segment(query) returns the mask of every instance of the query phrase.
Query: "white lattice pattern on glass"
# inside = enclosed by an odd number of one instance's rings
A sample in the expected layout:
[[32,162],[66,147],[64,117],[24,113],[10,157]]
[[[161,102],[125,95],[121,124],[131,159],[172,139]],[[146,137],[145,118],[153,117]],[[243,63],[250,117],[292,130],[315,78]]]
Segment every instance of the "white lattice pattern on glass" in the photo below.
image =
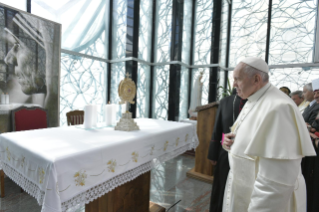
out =
[[168,99],[169,79],[169,66],[167,65],[165,66],[156,66],[155,69],[154,77],[153,81],[154,85],[153,92],[153,112],[152,116],[153,118],[167,120],[168,116]]
[[138,46],[139,44],[138,53],[138,58],[150,62],[151,50],[151,42],[152,22],[152,11],[153,1],[145,0],[141,0],[140,3],[140,14],[139,19],[140,17],[139,34],[139,41]]
[[136,111],[136,117],[140,118],[144,117],[145,118],[149,117],[149,108],[150,88],[150,66],[139,63],[138,66],[137,88],[137,94],[136,96],[137,100]]
[[191,0],[186,0],[184,1],[183,20],[183,28],[182,41],[183,39],[182,46],[182,62],[187,63],[185,64],[190,64],[190,60],[191,48],[190,50],[191,44],[191,38],[192,20],[192,15],[193,1]]
[[126,46],[127,26],[127,0],[114,0],[112,12],[113,12],[112,34],[112,59],[118,59],[125,58],[126,56]]
[[232,3],[231,43],[230,46],[230,54],[229,67],[235,67],[239,63],[241,59],[248,57],[259,57],[265,60],[266,39],[267,31],[268,9],[268,0],[255,0],[247,1],[237,0],[233,0]]
[[116,104],[116,120],[119,120],[122,114],[122,112],[125,112],[126,106],[125,104],[119,105],[120,99],[118,93],[118,86],[121,80],[124,80],[125,76],[125,62],[120,62],[118,63],[113,63],[111,66],[111,102],[112,104]]
[[211,46],[212,23],[213,11],[213,1],[211,0],[204,0],[200,1],[196,1],[196,5],[195,28],[195,32],[194,36],[195,36],[194,56],[194,64],[197,65],[210,64]]
[[269,64],[273,65],[276,64],[299,63],[313,63],[313,52],[317,11],[317,1],[283,0],[274,0],[272,6],[271,30],[270,45]]
[[172,8],[172,0],[159,0],[155,2],[157,2],[156,9],[157,7],[156,16],[156,21],[155,28],[156,26],[155,43],[155,62],[166,62],[170,61],[170,52],[171,40]]
[[301,68],[302,67],[298,68],[294,68],[276,69],[271,69],[270,72],[270,82],[275,86],[278,88],[283,87],[281,86],[286,86],[293,92],[297,90],[303,90],[303,86],[308,83],[311,83],[313,79],[318,79],[319,77],[319,69],[318,67],[314,68],[307,67]]
[[90,104],[94,104],[98,105],[98,109],[99,117],[98,115],[99,122],[104,121],[104,113],[106,80],[106,63],[85,58],[66,54],[62,54],[61,61],[60,95],[60,125],[66,125],[66,113],[72,110],[78,109],[83,110],[85,105]]

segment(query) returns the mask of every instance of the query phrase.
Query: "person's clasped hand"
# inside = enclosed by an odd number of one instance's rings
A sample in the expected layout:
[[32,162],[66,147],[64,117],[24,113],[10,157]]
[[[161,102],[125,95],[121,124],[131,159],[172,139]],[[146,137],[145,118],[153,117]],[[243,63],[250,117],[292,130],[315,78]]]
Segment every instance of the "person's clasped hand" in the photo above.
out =
[[230,150],[231,146],[232,145],[234,141],[235,135],[234,133],[229,133],[224,135],[223,147],[228,150]]

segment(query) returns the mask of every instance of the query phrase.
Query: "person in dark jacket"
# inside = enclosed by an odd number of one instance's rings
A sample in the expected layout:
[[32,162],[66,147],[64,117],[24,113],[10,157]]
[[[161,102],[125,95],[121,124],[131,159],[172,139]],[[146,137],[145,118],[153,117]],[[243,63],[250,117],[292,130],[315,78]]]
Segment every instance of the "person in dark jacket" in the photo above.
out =
[[316,117],[319,111],[319,105],[314,98],[314,94],[313,90],[312,85],[313,84],[309,83],[305,85],[303,89],[303,96],[305,100],[310,102],[310,103],[305,109],[302,115],[306,123],[310,124],[311,126]]
[[[318,158],[319,150],[318,146],[319,140],[319,113],[317,113],[316,119],[312,122],[310,130],[310,133],[315,150],[317,154],[317,156],[311,157],[305,157],[302,166],[303,164],[303,174],[305,179],[307,191],[307,212],[317,212],[319,208],[319,203],[317,200],[319,197],[319,156]],[[317,105],[319,102],[319,79],[315,79],[312,84],[314,92],[314,100],[315,98]]]
[[[302,171],[303,177],[304,175],[307,191],[307,211],[310,212],[314,211],[310,208],[314,207],[312,206],[318,202],[314,200],[313,196],[314,194],[314,170],[316,159],[318,157],[304,157],[301,163]],[[319,105],[314,98],[315,92],[314,94],[312,83],[309,83],[304,86],[303,91],[303,95],[305,100],[309,101],[310,103],[305,109],[302,115],[308,127],[316,129],[318,121],[316,121],[316,117],[319,111]]]
[[234,90],[233,95],[224,98],[220,101],[217,113],[212,137],[209,148],[208,158],[215,167],[214,174],[213,188],[212,189],[210,207],[210,212],[220,212],[222,211],[224,192],[227,178],[230,167],[229,168],[228,156],[228,152],[222,148],[221,143],[223,135],[230,132],[230,128],[233,124],[238,116],[246,101],[241,99],[238,95],[234,94],[236,91]]

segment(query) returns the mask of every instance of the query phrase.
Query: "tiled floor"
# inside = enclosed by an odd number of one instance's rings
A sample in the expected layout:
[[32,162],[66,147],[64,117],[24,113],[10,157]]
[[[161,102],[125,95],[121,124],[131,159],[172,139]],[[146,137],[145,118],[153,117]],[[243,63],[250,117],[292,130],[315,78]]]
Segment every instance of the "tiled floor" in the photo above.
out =
[[[186,155],[181,155],[158,166],[152,170],[151,191],[151,201],[161,205],[167,209],[175,203],[181,200],[178,204],[171,208],[168,212],[186,212],[190,211],[199,212],[205,212],[209,209],[211,185],[197,180],[186,177],[186,172],[194,167],[195,162],[194,157]],[[8,178],[6,178],[5,183],[6,197],[0,199],[0,212],[40,212],[41,208],[35,199],[26,193],[20,193],[20,188]]]
[[186,172],[194,167],[195,162],[194,157],[185,155],[181,155],[161,165],[157,166],[157,169],[152,170],[151,191],[151,201],[155,202],[159,204],[167,209],[177,201],[182,200],[175,206],[168,212],[179,212],[183,211],[206,212],[209,208],[211,188],[212,188],[211,184],[210,184],[186,177]]

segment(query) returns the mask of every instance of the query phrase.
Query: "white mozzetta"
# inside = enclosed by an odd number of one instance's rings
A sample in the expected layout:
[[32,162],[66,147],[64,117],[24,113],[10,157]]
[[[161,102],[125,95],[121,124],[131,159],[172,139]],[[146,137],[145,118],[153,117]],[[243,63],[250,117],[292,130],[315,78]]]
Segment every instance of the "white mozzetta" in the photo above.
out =
[[141,130],[128,132],[116,131],[112,128],[97,128],[88,130],[80,126],[54,128],[2,134],[0,136],[0,156],[2,168],[6,174],[37,200],[42,207],[42,212],[48,212],[73,211],[119,186],[150,170],[156,165],[172,158],[186,151],[197,147],[198,141],[194,125],[187,123],[182,123],[149,119],[135,119]]

